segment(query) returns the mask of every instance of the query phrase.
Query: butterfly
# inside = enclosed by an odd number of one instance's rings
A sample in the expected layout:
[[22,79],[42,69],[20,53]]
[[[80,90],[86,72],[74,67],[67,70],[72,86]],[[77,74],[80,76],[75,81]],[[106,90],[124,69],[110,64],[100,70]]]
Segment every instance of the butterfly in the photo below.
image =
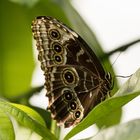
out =
[[45,87],[47,90],[46,96],[47,96],[49,100],[49,104],[47,108],[51,113],[52,118],[56,120],[59,125],[63,124],[66,128],[77,124],[99,103],[104,100],[109,93],[112,88],[112,78],[109,72],[106,73],[98,58],[92,50],[82,38],[74,31],[58,20],[54,18],[46,16],[38,16],[32,23],[32,28],[33,36],[36,41],[36,45],[39,53],[38,55],[38,59],[41,63],[41,68],[44,72],[45,80]]

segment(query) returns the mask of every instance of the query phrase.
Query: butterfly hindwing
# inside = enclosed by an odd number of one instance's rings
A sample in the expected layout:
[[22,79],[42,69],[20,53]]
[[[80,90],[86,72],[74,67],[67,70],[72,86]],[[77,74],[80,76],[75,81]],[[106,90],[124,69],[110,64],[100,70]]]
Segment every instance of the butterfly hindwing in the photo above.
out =
[[49,103],[48,110],[50,110],[53,118],[56,119],[59,124],[64,123],[64,126],[67,127],[74,125],[80,122],[88,113],[92,108],[104,99],[108,91],[110,90],[111,78],[107,78],[104,70],[98,59],[92,50],[88,46],[84,40],[76,33],[66,26],[54,18],[42,16],[33,21],[32,28],[33,34],[36,41],[37,48],[39,52],[38,58],[41,63],[41,67],[44,72],[45,78],[45,86],[47,90],[47,95],[49,99]]

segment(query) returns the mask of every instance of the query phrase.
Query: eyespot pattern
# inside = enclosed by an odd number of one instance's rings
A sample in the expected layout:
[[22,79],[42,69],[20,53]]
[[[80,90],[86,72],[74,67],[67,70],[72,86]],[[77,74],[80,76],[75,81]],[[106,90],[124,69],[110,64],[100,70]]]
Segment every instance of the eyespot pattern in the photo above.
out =
[[76,111],[74,115],[76,116],[74,117],[78,119],[79,117],[80,119],[81,113],[81,111],[77,110],[79,111]]
[[64,83],[68,85],[71,84],[75,84],[76,82],[76,76],[75,72],[71,69],[67,69],[63,71],[62,76]]
[[77,107],[77,105],[75,101],[70,102],[70,106],[69,104],[71,110],[75,110]]
[[65,100],[69,101],[72,100],[73,96],[71,91],[67,89],[62,92],[64,92],[64,96]]
[[60,39],[61,36],[60,35],[59,31],[55,29],[51,29],[49,32],[50,36],[52,39],[56,40]]
[[69,83],[72,83],[74,79],[74,74],[73,76],[72,72],[68,71],[66,72],[65,72],[64,76],[66,81]]
[[53,46],[53,51],[54,49],[55,53],[59,53],[59,54],[63,52],[63,50],[62,46],[58,43],[55,43],[51,46]]
[[63,61],[63,59],[61,55],[57,54],[54,55],[54,60],[56,64],[61,64]]

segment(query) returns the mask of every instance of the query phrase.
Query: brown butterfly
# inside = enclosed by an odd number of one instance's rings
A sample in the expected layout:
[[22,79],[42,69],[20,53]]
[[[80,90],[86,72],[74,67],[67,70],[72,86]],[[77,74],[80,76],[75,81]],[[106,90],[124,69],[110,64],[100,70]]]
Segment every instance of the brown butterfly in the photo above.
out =
[[100,62],[97,57],[87,44],[78,34],[68,27],[59,21],[54,18],[46,16],[40,16],[35,19],[32,24],[32,30],[34,38],[36,41],[36,45],[39,52],[38,58],[41,63],[41,68],[44,72],[45,78],[45,86],[47,90],[47,94],[46,95],[49,99],[49,104],[47,109],[50,110],[52,118],[56,120],[58,124],[64,124],[64,127],[69,127],[78,123],[99,103],[106,98],[106,96],[110,91],[112,87],[112,79],[110,73],[105,73],[105,72]]

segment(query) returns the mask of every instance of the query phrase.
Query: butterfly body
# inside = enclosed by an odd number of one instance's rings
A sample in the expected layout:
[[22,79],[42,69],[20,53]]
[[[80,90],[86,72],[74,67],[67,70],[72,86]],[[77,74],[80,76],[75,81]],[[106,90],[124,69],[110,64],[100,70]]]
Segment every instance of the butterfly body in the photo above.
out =
[[50,17],[41,16],[33,21],[32,26],[33,35],[36,41],[36,45],[39,52],[38,58],[41,63],[41,68],[44,72],[45,78],[45,86],[47,90],[47,94],[46,94],[49,99],[49,103],[48,110],[50,110],[53,118],[57,120],[58,124],[64,124],[65,127],[69,127],[78,123],[88,114],[91,109],[104,99],[111,89],[111,82],[112,80],[110,74],[105,72],[103,68],[98,59],[94,53],[82,38],[75,32],[62,23],[55,19]]

